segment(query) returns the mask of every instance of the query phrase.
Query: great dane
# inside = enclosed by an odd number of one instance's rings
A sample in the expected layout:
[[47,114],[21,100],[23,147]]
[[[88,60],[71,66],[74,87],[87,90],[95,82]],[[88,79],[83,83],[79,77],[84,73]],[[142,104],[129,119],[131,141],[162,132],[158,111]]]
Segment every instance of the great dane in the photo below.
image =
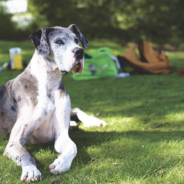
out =
[[34,159],[23,146],[28,143],[37,144],[41,143],[54,142],[54,148],[60,155],[49,167],[51,173],[56,174],[65,172],[70,168],[72,161],[77,154],[77,150],[76,146],[69,136],[68,133],[70,121],[70,114],[76,116],[83,122],[85,126],[97,126],[104,125],[106,123],[94,117],[90,117],[78,108],[71,110],[71,104],[69,96],[64,87],[62,80],[62,75],[67,73],[72,70],[73,73],[82,72],[84,63],[83,57],[84,53],[83,49],[79,45],[80,41],[84,48],[87,48],[87,41],[76,25],[72,24],[68,28],[58,27],[51,27],[43,28],[34,33],[30,37],[36,50],[27,68],[18,76],[14,79],[8,82],[0,88],[0,130],[5,136],[9,137],[9,141],[3,154],[17,163],[17,165],[22,167],[22,174],[20,179],[23,181],[36,181],[41,180],[41,174],[37,167]]

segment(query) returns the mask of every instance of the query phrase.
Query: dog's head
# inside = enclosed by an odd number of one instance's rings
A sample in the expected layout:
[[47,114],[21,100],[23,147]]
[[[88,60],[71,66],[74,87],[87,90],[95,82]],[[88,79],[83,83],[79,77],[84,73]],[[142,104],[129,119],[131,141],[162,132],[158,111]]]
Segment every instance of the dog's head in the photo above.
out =
[[83,57],[84,55],[84,51],[79,45],[80,41],[81,42],[83,47],[87,49],[88,42],[80,31],[76,25],[72,24],[68,28],[58,27],[60,26],[55,27],[51,27],[43,28],[32,34],[30,37],[38,53],[49,60],[54,61],[57,65],[62,74],[67,74],[71,69],[73,73],[77,72],[81,73],[83,69],[84,61]]

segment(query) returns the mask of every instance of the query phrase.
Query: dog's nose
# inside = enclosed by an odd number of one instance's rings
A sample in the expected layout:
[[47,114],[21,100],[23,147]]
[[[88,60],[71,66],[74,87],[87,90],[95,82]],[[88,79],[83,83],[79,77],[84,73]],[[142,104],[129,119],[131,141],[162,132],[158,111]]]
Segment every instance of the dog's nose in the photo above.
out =
[[75,48],[73,51],[75,55],[76,59],[82,59],[84,55],[84,50],[81,48]]

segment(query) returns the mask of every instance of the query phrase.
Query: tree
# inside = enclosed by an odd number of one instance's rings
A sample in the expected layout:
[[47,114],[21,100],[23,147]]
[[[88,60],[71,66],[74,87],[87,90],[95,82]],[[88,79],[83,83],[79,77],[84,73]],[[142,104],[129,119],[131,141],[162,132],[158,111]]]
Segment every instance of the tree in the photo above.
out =
[[11,19],[12,15],[7,13],[4,7],[0,4],[0,31],[1,29],[0,34],[0,39],[12,39],[15,33],[15,24],[13,23]]
[[184,35],[184,13],[183,11],[184,1],[180,0],[171,0],[173,1],[165,0],[132,0],[128,1],[119,1],[119,7],[113,17],[113,22],[116,23],[116,26],[123,30],[127,30],[136,40],[140,37],[148,40],[153,42],[162,43],[170,43],[174,44],[178,43],[178,39],[183,39]]
[[141,38],[158,43],[169,43],[176,44],[184,39],[184,13],[183,9],[184,5],[184,0],[144,0],[114,0],[66,0],[28,0],[29,10],[32,12],[39,27],[60,25],[65,27],[73,23],[77,24],[83,33],[90,38],[98,37],[105,38],[115,38],[123,42],[136,41]]

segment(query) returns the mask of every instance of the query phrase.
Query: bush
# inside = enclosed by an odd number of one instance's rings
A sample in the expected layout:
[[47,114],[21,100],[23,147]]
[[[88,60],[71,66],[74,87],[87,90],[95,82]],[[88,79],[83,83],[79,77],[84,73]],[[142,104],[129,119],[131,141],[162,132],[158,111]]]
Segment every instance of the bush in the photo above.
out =
[[12,15],[7,13],[6,12],[3,6],[1,4],[0,6],[0,23],[1,21],[0,26],[0,39],[7,40],[9,40],[13,38],[15,33],[15,24],[14,21],[13,23],[11,19]]

